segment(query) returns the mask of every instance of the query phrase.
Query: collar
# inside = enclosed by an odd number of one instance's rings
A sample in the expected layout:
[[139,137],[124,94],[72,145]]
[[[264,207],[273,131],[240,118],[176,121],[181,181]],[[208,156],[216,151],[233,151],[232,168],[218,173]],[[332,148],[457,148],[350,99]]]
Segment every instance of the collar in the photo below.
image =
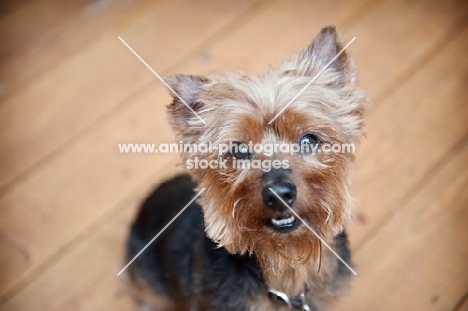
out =
[[290,298],[287,294],[273,289],[269,289],[269,293],[268,293],[270,300],[274,303],[278,305],[284,306],[288,306],[290,310],[301,311],[311,311],[311,309],[305,302],[305,296],[308,291],[307,285],[305,286],[304,291],[295,298]]

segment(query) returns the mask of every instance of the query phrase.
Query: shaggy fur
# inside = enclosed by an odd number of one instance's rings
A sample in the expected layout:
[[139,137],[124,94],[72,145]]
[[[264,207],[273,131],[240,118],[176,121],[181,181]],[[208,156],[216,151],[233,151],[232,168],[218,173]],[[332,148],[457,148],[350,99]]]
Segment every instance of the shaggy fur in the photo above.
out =
[[[281,291],[292,297],[296,297],[307,288],[306,302],[315,310],[323,310],[339,295],[349,282],[350,272],[320,242],[303,224],[288,233],[273,230],[267,224],[279,213],[266,206],[261,194],[267,174],[261,170],[232,168],[232,154],[226,153],[220,157],[228,162],[227,169],[192,169],[188,172],[196,183],[184,175],[162,185],[145,202],[133,226],[129,242],[129,258],[133,257],[201,188],[207,188],[199,200],[186,210],[129,269],[135,290],[142,287],[165,306],[160,307],[139,295],[142,305],[150,306],[148,310],[284,310],[269,299],[267,293],[269,288]],[[356,88],[356,70],[347,52],[342,53],[271,125],[267,124],[342,48],[342,42],[333,25],[322,29],[310,45],[261,76],[228,73],[205,76],[177,75],[166,78],[166,82],[205,120],[205,125],[177,97],[168,108],[169,120],[179,142],[195,144],[212,142],[214,146],[236,142],[271,143],[297,143],[304,135],[312,133],[323,143],[335,144],[356,143],[362,135],[365,94]],[[288,160],[289,169],[281,173],[296,187],[297,197],[292,207],[330,245],[349,263],[349,255],[344,228],[351,218],[353,202],[351,195],[350,180],[353,155],[348,153],[320,153],[309,155],[274,154],[270,158],[260,153],[251,156],[260,160],[271,159]],[[218,153],[192,153],[182,153],[183,162],[194,158],[218,161]],[[288,210],[281,215],[290,215]]]

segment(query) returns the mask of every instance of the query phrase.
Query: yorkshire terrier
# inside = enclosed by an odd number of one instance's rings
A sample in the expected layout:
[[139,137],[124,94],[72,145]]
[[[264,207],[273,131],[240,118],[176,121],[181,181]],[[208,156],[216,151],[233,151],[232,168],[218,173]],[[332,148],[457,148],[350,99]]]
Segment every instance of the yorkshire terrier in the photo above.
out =
[[[350,186],[351,171],[354,154],[345,152],[314,152],[304,146],[318,146],[326,144],[355,144],[363,134],[366,94],[356,87],[357,74],[352,60],[346,51],[339,54],[343,47],[342,40],[334,26],[324,27],[308,46],[260,76],[224,73],[205,76],[176,75],[164,79],[177,94],[168,108],[168,118],[178,141],[188,144],[211,143],[215,146],[230,145],[228,152],[181,152],[184,163],[194,159],[224,161],[224,166],[204,169],[192,165],[186,173],[161,184],[144,202],[132,226],[128,241],[127,256],[130,260],[204,188],[204,192],[128,267],[132,293],[141,310],[221,310],[225,311],[266,310],[326,310],[350,286],[352,273],[323,243],[329,245],[343,260],[351,265],[347,239],[344,229],[352,216],[353,201]],[[269,156],[241,146],[249,142],[256,144],[300,144],[300,151],[292,153],[276,152]],[[236,160],[248,161],[280,160],[282,165],[267,170],[233,165]],[[298,96],[299,92],[320,72],[314,81]]]

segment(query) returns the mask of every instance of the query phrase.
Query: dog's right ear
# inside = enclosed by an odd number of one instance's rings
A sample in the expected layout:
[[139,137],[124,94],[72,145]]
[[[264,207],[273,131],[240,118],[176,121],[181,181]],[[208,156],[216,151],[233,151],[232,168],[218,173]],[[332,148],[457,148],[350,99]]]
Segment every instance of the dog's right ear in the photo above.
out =
[[173,99],[172,103],[168,106],[168,113],[170,122],[174,129],[186,128],[192,126],[201,126],[206,124],[200,113],[204,105],[200,98],[200,96],[204,90],[205,85],[209,82],[208,78],[202,76],[186,75],[181,74],[165,77],[164,80],[169,87],[169,91]]
[[279,68],[284,71],[299,76],[308,76],[312,78],[322,70],[328,64],[327,70],[334,81],[329,85],[338,87],[353,84],[357,73],[352,60],[347,51],[340,52],[343,48],[343,41],[341,36],[337,31],[335,25],[330,25],[321,29],[312,42],[301,51],[288,58],[281,64]]

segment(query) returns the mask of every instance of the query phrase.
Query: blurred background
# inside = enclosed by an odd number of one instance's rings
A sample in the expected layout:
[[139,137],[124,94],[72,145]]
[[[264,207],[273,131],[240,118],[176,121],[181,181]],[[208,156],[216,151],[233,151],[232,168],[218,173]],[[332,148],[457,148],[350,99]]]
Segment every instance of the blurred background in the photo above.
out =
[[250,73],[259,73],[306,45],[324,24],[335,23],[347,42],[357,36],[350,49],[360,73],[361,85],[369,94],[371,105],[367,115],[367,137],[358,149],[353,189],[358,202],[355,218],[349,229],[354,261],[358,272],[352,293],[336,305],[337,310],[468,310],[468,4],[464,1],[415,0],[297,1],[242,0],[238,1],[140,0],[2,0],[0,4],[0,310],[131,310],[130,302],[116,273],[123,267],[123,246],[130,222],[142,197],[160,181],[180,171],[178,156],[173,154],[119,154],[117,143],[168,143],[174,140],[165,119],[165,107],[171,99],[159,82],[116,37],[121,36],[161,75],[176,73],[205,73],[216,70],[240,70]]

